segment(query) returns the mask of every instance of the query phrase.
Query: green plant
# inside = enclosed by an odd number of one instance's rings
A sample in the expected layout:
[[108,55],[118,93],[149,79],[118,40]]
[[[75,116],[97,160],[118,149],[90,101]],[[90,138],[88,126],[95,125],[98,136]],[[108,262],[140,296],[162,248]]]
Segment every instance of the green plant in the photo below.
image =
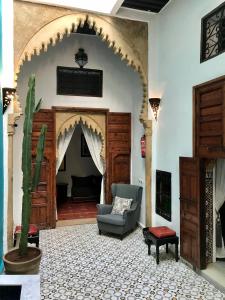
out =
[[26,99],[25,116],[23,128],[22,158],[22,164],[23,180],[22,187],[23,191],[22,210],[22,228],[19,246],[19,254],[24,257],[27,253],[28,235],[31,210],[32,192],[35,191],[40,179],[41,165],[43,159],[44,153],[45,138],[47,129],[47,125],[43,124],[41,130],[37,146],[36,152],[35,165],[34,172],[32,172],[32,130],[34,113],[38,111],[41,104],[41,99],[35,108],[35,76],[31,75],[29,79],[28,88],[27,98]]

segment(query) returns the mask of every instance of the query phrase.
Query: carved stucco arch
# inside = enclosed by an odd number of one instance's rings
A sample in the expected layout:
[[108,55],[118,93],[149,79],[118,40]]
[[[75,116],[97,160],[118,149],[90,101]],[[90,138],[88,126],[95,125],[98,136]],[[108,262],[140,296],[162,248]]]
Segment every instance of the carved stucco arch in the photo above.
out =
[[41,51],[47,51],[49,45],[53,45],[62,40],[65,35],[70,36],[72,32],[76,31],[78,26],[83,26],[86,20],[90,27],[95,29],[96,33],[102,41],[106,43],[108,47],[112,49],[115,54],[120,56],[121,60],[138,72],[142,81],[143,89],[143,101],[140,113],[140,121],[143,122],[148,119],[148,107],[147,84],[147,72],[146,67],[142,61],[141,56],[135,48],[131,41],[123,34],[122,35],[119,28],[113,21],[113,19],[108,19],[103,16],[73,12],[67,15],[59,17],[51,21],[37,31],[26,44],[24,48],[20,49],[19,53],[15,53],[15,81],[17,78],[21,67],[26,60],[31,60],[32,55],[40,55]]
[[91,115],[87,115],[76,113],[74,115],[70,116],[60,124],[58,129],[56,133],[56,142],[58,142],[58,139],[63,135],[70,129],[77,126],[78,124],[82,123],[98,135],[100,136],[102,143],[102,145],[100,155],[104,162],[105,162],[105,131],[94,117],[89,116]]
[[[146,226],[151,226],[152,222],[151,191],[151,170],[152,148],[151,144],[152,140],[152,122],[148,118],[148,29],[148,25],[141,22],[134,21],[105,16],[101,16],[93,14],[86,14],[68,9],[17,0],[14,0],[14,63],[15,87],[16,85],[16,80],[24,61],[31,59],[32,55],[39,55],[41,51],[47,51],[49,45],[53,45],[62,39],[64,35],[69,35],[79,24],[83,25],[86,19],[90,26],[94,28],[102,41],[107,43],[108,47],[113,49],[114,53],[118,55],[129,65],[135,70],[139,72],[142,81],[143,89],[143,99],[139,117],[145,129],[146,141],[145,179],[146,213]],[[17,109],[20,103],[18,101],[18,105],[14,109],[14,115],[21,114],[21,110]],[[13,190],[9,188],[9,196]],[[12,153],[12,146],[8,151]],[[13,174],[9,175],[9,180]]]

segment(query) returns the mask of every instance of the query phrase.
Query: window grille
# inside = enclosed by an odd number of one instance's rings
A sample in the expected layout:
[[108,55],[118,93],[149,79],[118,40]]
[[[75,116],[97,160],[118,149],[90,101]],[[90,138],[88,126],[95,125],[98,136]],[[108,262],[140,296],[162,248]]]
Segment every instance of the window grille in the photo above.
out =
[[201,62],[203,62],[216,56],[224,52],[225,50],[225,2],[219,6],[211,12],[204,17],[202,18],[201,41]]

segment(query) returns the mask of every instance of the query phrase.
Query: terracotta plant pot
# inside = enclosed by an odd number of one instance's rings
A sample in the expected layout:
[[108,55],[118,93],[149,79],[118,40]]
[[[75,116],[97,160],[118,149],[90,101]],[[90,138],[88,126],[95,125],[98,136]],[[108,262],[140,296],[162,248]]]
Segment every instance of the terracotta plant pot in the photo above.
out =
[[39,271],[39,269],[42,253],[41,249],[34,247],[28,247],[28,253],[26,257],[22,258],[19,255],[19,249],[17,248],[12,250],[5,254],[3,258],[5,269],[6,274],[37,274]]

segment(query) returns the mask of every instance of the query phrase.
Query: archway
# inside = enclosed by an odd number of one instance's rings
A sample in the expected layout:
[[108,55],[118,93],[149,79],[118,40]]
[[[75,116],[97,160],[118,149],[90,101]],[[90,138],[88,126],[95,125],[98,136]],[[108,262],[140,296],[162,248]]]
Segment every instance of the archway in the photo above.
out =
[[[106,115],[99,115],[90,113],[74,112],[72,114],[69,108],[68,112],[56,113],[56,158],[56,175],[55,180],[52,178],[56,187],[57,193],[57,197],[55,205],[57,209],[57,224],[62,227],[64,222],[74,224],[74,222],[78,223],[91,222],[95,221],[97,210],[96,204],[101,203],[105,203],[106,191],[106,181],[105,172],[106,168],[105,145],[106,134],[105,127]],[[59,166],[64,162],[63,167],[60,172]],[[86,146],[83,144],[86,139]]]
[[105,137],[106,133],[105,126],[106,119],[105,114],[101,114],[76,112],[70,112],[68,109],[68,112],[61,113],[59,112],[56,113],[56,143],[57,143],[60,136],[70,129],[76,127],[80,122],[87,126],[89,128],[94,132],[95,132],[101,137],[102,143],[101,153],[101,157],[105,160]]
[[[24,61],[31,59],[31,56],[36,54],[39,55],[41,51],[47,51],[48,45],[53,45],[62,39],[65,34],[70,35],[77,27],[82,25],[86,20],[90,26],[93,27],[102,41],[107,43],[108,47],[113,49],[114,53],[119,55],[128,65],[132,66],[134,70],[139,72],[143,85],[143,102],[139,117],[145,128],[147,149],[146,150],[146,201],[147,223],[151,224],[151,122],[148,118],[148,100],[147,77],[147,44],[142,42],[138,43],[137,41],[140,36],[140,29],[142,25],[132,21],[122,20],[104,16],[100,16],[71,11],[71,10],[30,3],[15,1],[15,80]],[[131,30],[136,26],[127,26],[129,22],[138,25],[136,31]],[[17,31],[23,32],[26,30],[26,35],[17,34]],[[40,20],[39,16],[45,14],[45,18]],[[23,21],[25,17],[27,21],[26,25]],[[27,22],[32,25],[27,28]],[[146,36],[143,37],[144,41]],[[140,45],[139,49],[137,45]]]
[[[62,40],[65,35],[70,36],[79,26],[83,26],[86,21],[89,25],[89,27],[94,29],[101,40],[106,43],[108,47],[112,49],[115,54],[120,56],[121,59],[139,73],[143,84],[143,104],[140,113],[140,122],[148,121],[148,52],[147,35],[148,33],[147,24],[140,22],[126,20],[99,15],[77,12],[73,10],[60,8],[33,3],[16,1],[15,4],[15,11],[14,20],[15,18],[14,58],[15,80],[16,80],[21,67],[26,60],[30,60],[33,55],[39,55],[43,51],[47,51],[49,45],[54,45]],[[20,32],[26,32],[26,35],[16,34]],[[45,15],[45,18],[40,19],[40,15]]]

